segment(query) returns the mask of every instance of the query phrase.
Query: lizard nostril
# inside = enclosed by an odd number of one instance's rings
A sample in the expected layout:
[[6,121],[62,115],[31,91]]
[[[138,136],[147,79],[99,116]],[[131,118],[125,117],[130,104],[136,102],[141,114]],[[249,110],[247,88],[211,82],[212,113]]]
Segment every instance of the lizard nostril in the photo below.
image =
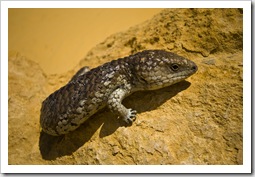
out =
[[192,70],[196,71],[197,70],[197,66],[192,66]]

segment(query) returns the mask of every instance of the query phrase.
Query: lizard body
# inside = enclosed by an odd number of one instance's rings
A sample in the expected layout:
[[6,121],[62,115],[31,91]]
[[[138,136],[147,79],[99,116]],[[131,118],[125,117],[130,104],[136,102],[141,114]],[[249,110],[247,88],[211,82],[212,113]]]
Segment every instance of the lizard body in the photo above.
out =
[[66,85],[53,93],[43,101],[41,110],[40,123],[44,132],[56,136],[67,133],[74,130],[99,110],[106,106],[110,107],[110,110],[121,116],[126,123],[132,123],[136,117],[136,111],[132,109],[128,109],[121,103],[123,99],[135,91],[144,90],[153,90],[165,87],[173,84],[185,79],[193,74],[197,71],[197,67],[195,63],[191,61],[173,53],[160,50],[146,50],[135,54],[106,63],[90,70],[86,67],[81,68]]

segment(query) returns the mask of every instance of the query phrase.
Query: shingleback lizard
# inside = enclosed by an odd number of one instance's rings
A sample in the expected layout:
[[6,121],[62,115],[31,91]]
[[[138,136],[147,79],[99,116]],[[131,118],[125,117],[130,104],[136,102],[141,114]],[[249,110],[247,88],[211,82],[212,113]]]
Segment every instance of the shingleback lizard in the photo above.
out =
[[53,93],[43,101],[41,110],[40,123],[43,131],[51,135],[58,136],[62,134],[65,134],[76,129],[91,116],[107,105],[111,111],[122,117],[127,124],[131,124],[136,119],[136,111],[132,109],[128,109],[121,103],[123,99],[135,91],[148,90],[154,90],[171,85],[185,79],[193,74],[197,71],[197,67],[195,63],[191,61],[173,53],[160,50],[146,50],[135,54],[106,63],[90,70],[86,67],[81,68],[66,85]]

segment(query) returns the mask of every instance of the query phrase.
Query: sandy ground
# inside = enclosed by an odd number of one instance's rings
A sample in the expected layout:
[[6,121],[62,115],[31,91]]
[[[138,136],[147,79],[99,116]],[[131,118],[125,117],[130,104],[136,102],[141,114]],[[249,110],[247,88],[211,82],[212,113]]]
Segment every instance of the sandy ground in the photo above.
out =
[[[8,149],[9,164],[229,164],[243,164],[243,54],[242,50],[243,38],[243,30],[242,26],[243,20],[242,9],[167,9],[145,22],[134,26],[122,32],[113,34],[93,47],[88,53],[84,52],[85,57],[69,68],[67,72],[60,74],[48,74],[41,65],[16,52],[10,52],[9,59],[8,131]],[[39,123],[41,103],[48,95],[65,84],[78,69],[83,66],[95,67],[111,60],[129,55],[145,49],[162,49],[173,52],[188,58],[198,64],[198,72],[187,80],[169,87],[154,91],[142,92],[135,93],[124,100],[124,104],[137,110],[138,114],[137,119],[131,127],[124,127],[119,121],[108,109],[104,109],[92,117],[75,131],[70,133],[65,136],[55,137],[48,135],[41,131]],[[69,52],[63,50],[63,55]],[[51,61],[48,66],[54,65]]]

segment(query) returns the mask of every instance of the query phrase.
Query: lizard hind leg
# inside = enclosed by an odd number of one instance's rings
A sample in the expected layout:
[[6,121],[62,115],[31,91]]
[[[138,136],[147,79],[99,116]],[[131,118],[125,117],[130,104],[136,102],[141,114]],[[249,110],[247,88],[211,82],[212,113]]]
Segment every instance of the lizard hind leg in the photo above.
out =
[[69,83],[76,80],[79,76],[83,75],[89,71],[90,71],[89,67],[87,66],[85,66],[83,67],[77,71],[75,75],[73,76],[69,82]]

